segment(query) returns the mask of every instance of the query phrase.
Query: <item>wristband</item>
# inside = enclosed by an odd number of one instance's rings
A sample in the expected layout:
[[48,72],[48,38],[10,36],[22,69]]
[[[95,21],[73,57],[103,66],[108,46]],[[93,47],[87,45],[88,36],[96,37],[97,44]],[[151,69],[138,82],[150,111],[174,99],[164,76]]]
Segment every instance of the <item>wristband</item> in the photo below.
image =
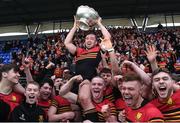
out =
[[113,52],[114,50],[114,48],[111,48],[106,50],[109,52]]

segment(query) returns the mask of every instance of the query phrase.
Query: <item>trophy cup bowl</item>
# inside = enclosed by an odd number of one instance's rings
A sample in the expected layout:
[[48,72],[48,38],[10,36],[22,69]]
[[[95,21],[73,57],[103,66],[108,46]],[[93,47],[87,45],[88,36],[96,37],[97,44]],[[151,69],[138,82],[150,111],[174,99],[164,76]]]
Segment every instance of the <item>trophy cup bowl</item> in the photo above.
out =
[[79,28],[82,30],[86,31],[90,29],[90,28],[96,24],[95,22],[99,17],[98,13],[92,8],[88,7],[90,6],[86,6],[80,5],[82,6],[79,6],[76,13],[76,17],[79,22]]

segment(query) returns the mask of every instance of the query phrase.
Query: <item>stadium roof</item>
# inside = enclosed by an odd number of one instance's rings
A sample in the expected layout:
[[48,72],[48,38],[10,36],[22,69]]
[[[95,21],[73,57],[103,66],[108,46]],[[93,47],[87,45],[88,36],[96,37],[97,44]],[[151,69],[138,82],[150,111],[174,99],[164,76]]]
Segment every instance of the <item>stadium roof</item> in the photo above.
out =
[[76,12],[78,6],[83,5],[87,5],[94,8],[94,9],[98,11],[99,15],[103,17],[104,18],[110,18],[131,17],[142,16],[150,14],[180,14],[180,0],[0,0],[0,25],[9,25],[26,24],[30,24],[35,22],[50,21],[71,21]]

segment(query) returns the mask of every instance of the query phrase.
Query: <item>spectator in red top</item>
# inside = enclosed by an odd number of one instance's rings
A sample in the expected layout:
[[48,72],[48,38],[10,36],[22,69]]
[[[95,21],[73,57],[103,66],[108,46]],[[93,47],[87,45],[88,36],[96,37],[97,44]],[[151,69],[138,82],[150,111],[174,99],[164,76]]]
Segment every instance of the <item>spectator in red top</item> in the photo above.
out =
[[57,64],[55,70],[54,69],[54,74],[56,77],[57,78],[63,77],[62,76],[63,70],[61,69],[59,64]]
[[[135,122],[163,122],[163,116],[159,110],[152,104],[147,102],[141,95],[142,86],[142,81],[140,77],[134,73],[126,73],[123,78],[123,82],[122,84],[121,91],[123,99],[124,100],[127,107],[125,107],[125,113],[126,121]],[[121,122],[121,119],[120,120]]]
[[0,99],[4,101],[5,102],[10,105],[11,111],[17,106],[19,105],[22,99],[22,96],[19,94],[13,91],[13,89],[18,83],[20,75],[18,71],[18,70],[17,66],[12,64],[7,64],[9,65],[3,65],[0,69],[0,80],[1,78],[0,85]]
[[53,81],[49,78],[44,78],[40,83],[40,88],[39,92],[40,94],[38,100],[38,104],[46,113],[46,115],[48,111],[51,104],[53,92],[53,88],[54,86]]
[[167,70],[163,69],[156,69],[152,74],[152,85],[155,93],[156,95],[158,97],[151,102],[161,111],[164,116],[166,122],[180,122],[179,115],[180,117],[180,113],[178,112],[180,108],[180,102],[179,98],[180,94],[180,90],[174,91],[174,87],[175,83],[173,79],[172,78],[171,74]]

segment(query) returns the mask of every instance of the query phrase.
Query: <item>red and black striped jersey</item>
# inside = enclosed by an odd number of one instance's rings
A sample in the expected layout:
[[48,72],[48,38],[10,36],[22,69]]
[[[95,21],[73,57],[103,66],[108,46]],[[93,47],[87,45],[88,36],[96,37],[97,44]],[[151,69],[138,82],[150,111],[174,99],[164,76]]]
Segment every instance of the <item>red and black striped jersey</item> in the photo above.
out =
[[104,99],[107,99],[113,103],[115,102],[115,100],[121,97],[121,94],[119,90],[118,89],[118,88],[113,87],[110,85],[106,86],[106,89],[104,91]]
[[57,114],[60,114],[65,112],[72,111],[70,102],[66,99],[58,95],[59,96],[55,96],[52,101],[51,106],[53,106],[57,108]]
[[53,101],[49,100],[51,99],[44,101],[40,99],[38,101],[38,106],[40,106],[46,113],[47,115],[50,105],[51,107],[51,102]]
[[76,55],[76,72],[77,76],[78,74],[83,75],[81,76],[85,79],[89,79],[90,80],[95,76],[97,75],[96,69],[98,66],[101,60],[100,48],[101,47],[97,46],[93,48],[88,50],[81,48],[77,48]]
[[161,112],[152,104],[150,103],[148,103],[145,101],[144,100],[140,108],[136,109],[133,109],[129,107],[126,107],[125,110],[126,120],[130,122],[163,122],[164,120],[163,121],[163,116]]
[[168,122],[180,122],[180,90],[179,90],[173,94],[169,99],[163,102],[160,102],[159,99],[155,99],[150,102],[152,103],[161,111],[164,116],[165,121]]
[[108,101],[114,102],[115,100],[115,98],[113,94],[113,88],[110,86],[106,86],[106,89],[104,91],[104,98],[110,100]]
[[93,105],[94,105],[97,112],[98,112],[98,116],[99,120],[97,121],[101,122],[105,122],[105,119],[101,111],[103,105],[109,105],[110,106],[111,114],[112,115],[117,116],[117,114],[116,110],[115,105],[108,100],[109,99],[105,99],[101,102],[99,103],[95,103],[93,100]]

